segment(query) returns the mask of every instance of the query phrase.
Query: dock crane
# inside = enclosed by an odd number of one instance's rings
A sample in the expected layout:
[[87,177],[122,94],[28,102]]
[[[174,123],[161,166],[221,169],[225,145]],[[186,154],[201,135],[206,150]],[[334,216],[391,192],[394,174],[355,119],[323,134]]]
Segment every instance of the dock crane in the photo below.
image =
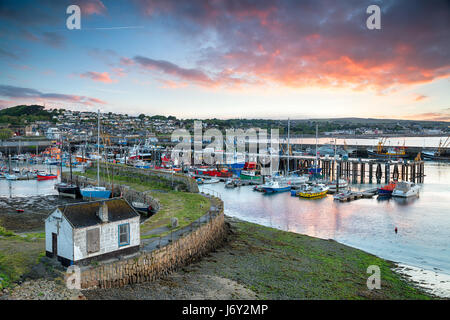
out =
[[441,156],[445,148],[449,147],[450,145],[450,136],[448,137],[447,137],[445,141],[442,144],[442,141],[440,140],[437,152],[438,157],[439,156]]
[[379,141],[377,145],[377,153],[380,154],[381,154],[384,148],[384,146],[387,140],[387,137],[382,137]]

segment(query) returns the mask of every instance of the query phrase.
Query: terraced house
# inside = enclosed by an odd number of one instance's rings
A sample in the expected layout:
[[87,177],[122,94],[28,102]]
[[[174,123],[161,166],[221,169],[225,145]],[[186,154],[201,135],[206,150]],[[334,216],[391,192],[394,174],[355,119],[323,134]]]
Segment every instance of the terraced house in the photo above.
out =
[[118,255],[127,255],[139,251],[140,240],[139,215],[135,210],[125,199],[118,198],[73,204],[57,207],[47,218],[45,222],[46,244],[46,256],[55,257],[65,266],[89,263],[94,260],[102,260],[114,257]]

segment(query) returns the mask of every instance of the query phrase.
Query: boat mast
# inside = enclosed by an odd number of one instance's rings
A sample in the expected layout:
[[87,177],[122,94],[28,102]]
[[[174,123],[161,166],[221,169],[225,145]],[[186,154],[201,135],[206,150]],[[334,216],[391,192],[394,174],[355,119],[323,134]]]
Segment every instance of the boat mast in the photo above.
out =
[[99,145],[100,139],[100,111],[98,108],[98,129],[97,146],[98,155],[97,164],[97,185],[100,186],[99,166],[100,158],[100,149]]
[[63,150],[63,137],[61,134],[60,144],[61,142],[60,151],[60,171],[61,183],[62,181],[62,172],[63,166],[62,162]]
[[318,125],[316,122],[316,149],[315,166],[315,167],[317,171],[318,161]]
[[287,172],[286,176],[289,172],[290,158],[290,120],[288,117],[288,132],[287,149],[288,154],[287,157]]
[[70,176],[70,184],[72,184],[72,162],[71,164],[72,160],[72,152],[70,144],[69,145],[69,160]]

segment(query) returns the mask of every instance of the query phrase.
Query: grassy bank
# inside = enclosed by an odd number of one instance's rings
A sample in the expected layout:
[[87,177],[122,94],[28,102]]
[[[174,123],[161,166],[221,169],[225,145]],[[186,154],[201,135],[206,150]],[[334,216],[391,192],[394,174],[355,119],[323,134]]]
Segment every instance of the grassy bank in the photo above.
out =
[[19,280],[22,275],[30,271],[31,268],[38,263],[39,258],[43,256],[45,252],[45,233],[38,233],[16,234],[6,230],[0,226],[0,289],[11,286],[15,281]]
[[[171,230],[176,230],[190,224],[197,219],[208,212],[210,205],[209,200],[199,194],[193,193],[174,191],[164,182],[159,183],[154,181],[150,182],[143,181],[138,177],[132,178],[114,175],[114,183],[126,185],[135,190],[143,192],[148,192],[151,196],[159,201],[160,205],[160,209],[157,213],[141,224],[141,238],[143,239],[162,236],[170,232],[169,228],[171,218],[175,216],[178,220],[178,227]],[[88,169],[85,173],[73,173],[84,176],[92,179],[96,179],[96,171],[92,169]],[[106,179],[106,175],[101,173],[101,178]]]
[[[157,299],[284,299],[288,300],[321,299],[333,300],[338,299],[428,299],[432,298],[391,270],[392,263],[362,251],[334,242],[260,226],[226,217],[232,228],[228,242],[221,248],[211,253],[197,262],[189,265],[157,281],[138,284],[121,288],[89,290],[84,292],[88,299],[130,299],[134,300]],[[381,289],[369,290],[365,284],[369,276],[366,272],[368,265],[378,265],[381,270]]]
[[[274,299],[429,299],[429,296],[406,281],[390,269],[395,265],[388,261],[362,251],[328,240],[324,240],[303,235],[287,232],[250,223],[233,220],[232,227],[234,231],[228,256],[216,266],[216,271],[220,276],[231,279],[243,284],[258,294],[261,298]],[[366,285],[367,279],[370,275],[365,272],[370,265],[379,266],[381,271],[381,290],[369,290]]]

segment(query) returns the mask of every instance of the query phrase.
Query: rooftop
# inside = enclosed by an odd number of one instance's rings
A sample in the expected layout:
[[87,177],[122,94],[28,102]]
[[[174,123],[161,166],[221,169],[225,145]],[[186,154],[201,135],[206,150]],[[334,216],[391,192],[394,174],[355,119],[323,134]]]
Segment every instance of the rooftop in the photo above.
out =
[[114,198],[112,199],[108,199],[89,202],[70,204],[58,207],[58,208],[74,228],[82,228],[102,224],[102,222],[98,215],[99,208],[104,203],[106,203],[108,210],[108,222],[112,222],[124,220],[140,216],[131,205],[123,198]]

